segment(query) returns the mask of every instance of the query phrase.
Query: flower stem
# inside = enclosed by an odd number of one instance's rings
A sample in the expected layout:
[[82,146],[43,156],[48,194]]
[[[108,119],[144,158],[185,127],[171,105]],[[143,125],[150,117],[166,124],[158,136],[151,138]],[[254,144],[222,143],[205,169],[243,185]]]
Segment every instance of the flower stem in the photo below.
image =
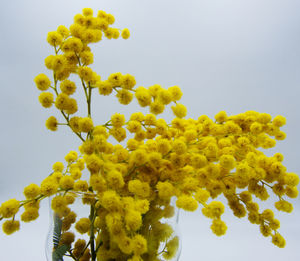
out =
[[95,244],[94,225],[95,215],[95,209],[93,204],[91,205],[90,214],[91,225],[90,230],[90,235],[91,251],[91,259],[92,261],[96,261],[96,257]]

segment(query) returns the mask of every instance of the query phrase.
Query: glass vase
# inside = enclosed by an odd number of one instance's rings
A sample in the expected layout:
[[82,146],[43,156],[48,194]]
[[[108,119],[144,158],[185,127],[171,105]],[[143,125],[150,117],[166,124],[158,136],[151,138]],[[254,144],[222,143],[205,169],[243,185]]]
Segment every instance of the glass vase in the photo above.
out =
[[[181,249],[181,242],[178,224],[179,210],[176,206],[174,198],[162,201],[158,200],[150,202],[147,211],[141,215],[141,219],[138,228],[134,228],[135,224],[130,221],[130,213],[136,214],[140,212],[131,212],[129,205],[133,199],[123,204],[119,212],[109,211],[101,206],[99,198],[95,195],[91,193],[68,192],[63,194],[57,194],[49,198],[50,220],[50,226],[46,242],[46,253],[47,261],[67,261],[71,260],[86,261],[120,261],[135,260],[161,261],[168,260],[175,261],[179,260]],[[68,203],[67,207],[59,212],[54,211],[51,206],[53,199],[57,197],[65,199]],[[142,238],[146,239],[147,250],[140,254],[135,251],[130,250],[133,243],[138,244],[137,239]],[[136,200],[137,207],[141,208],[145,200]],[[114,220],[114,216],[119,217]]]

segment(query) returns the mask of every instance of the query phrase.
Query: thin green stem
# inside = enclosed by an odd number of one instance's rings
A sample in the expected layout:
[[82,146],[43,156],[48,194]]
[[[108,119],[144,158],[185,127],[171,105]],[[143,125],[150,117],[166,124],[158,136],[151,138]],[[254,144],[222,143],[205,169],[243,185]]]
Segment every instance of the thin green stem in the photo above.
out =
[[41,195],[39,195],[39,196],[35,198],[22,201],[22,202],[19,206],[19,208],[30,202],[35,201],[37,201],[46,197],[47,196]]
[[265,182],[261,180],[260,181],[262,184],[267,186],[272,189],[274,187]]
[[103,241],[99,241],[99,242],[96,248],[95,253],[97,253],[100,247],[103,245]]
[[[66,120],[67,121],[67,125],[71,128],[71,127],[69,123],[69,119],[67,115],[61,110],[61,112],[63,116]],[[75,132],[72,130],[82,141],[86,141],[84,139],[79,133]]]
[[96,217],[95,212],[94,204],[91,205],[90,214],[90,219],[91,223],[90,230],[90,235],[91,251],[91,259],[92,261],[96,261],[96,257],[95,244],[95,242],[94,227],[95,215]]
[[75,256],[74,256],[70,250],[68,251],[69,255],[67,255],[71,257],[76,261],[77,260]]
[[80,259],[83,255],[85,251],[88,247],[90,244],[90,240],[88,243],[82,251],[78,258],[75,260],[77,261],[81,260]]
[[88,89],[88,101],[87,99],[88,107],[88,116],[91,117],[91,101],[92,89],[90,84],[89,82]]

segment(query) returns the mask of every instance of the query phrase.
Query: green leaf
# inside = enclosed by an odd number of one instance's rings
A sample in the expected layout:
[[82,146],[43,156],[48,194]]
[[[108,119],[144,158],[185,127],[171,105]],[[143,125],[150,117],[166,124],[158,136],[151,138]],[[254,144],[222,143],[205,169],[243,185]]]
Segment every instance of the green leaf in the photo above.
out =
[[52,261],[63,261],[63,257],[65,254],[70,248],[70,246],[68,245],[61,245],[59,246],[53,251],[52,256]]
[[62,221],[58,214],[56,213],[54,213],[54,223],[53,240],[54,248],[55,250],[58,246],[59,242],[61,238]]

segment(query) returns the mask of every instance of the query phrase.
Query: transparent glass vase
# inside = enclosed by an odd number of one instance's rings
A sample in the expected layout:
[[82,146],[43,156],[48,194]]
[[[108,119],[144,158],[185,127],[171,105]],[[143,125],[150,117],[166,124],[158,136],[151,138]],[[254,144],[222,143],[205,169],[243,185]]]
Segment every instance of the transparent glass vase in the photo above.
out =
[[[122,214],[119,220],[124,227],[122,230],[125,235],[124,240],[116,240],[118,237],[113,237],[111,233],[119,233],[115,231],[118,226],[117,221],[109,230],[108,225],[108,216],[114,216],[114,212],[110,213],[101,206],[96,195],[89,193],[81,193],[69,192],[66,194],[57,194],[49,198],[50,220],[50,226],[46,241],[46,255],[47,261],[67,261],[72,260],[85,261],[89,260],[94,261],[122,261],[131,260],[166,261],[164,260],[178,261],[180,256],[181,248],[181,241],[178,223],[179,215],[179,210],[176,206],[174,197],[170,201],[156,202],[151,202],[148,211],[141,215],[141,224],[138,230],[133,231],[128,228],[128,221],[127,217],[129,210],[126,206],[121,210]],[[133,238],[138,235],[147,240],[147,252],[140,255],[135,254],[129,251],[130,243],[124,250],[124,245],[126,241],[133,242]],[[52,199],[58,196],[63,197],[67,197],[68,204],[68,208],[60,213],[55,212],[51,207]],[[78,221],[83,218],[90,221],[88,231],[82,234],[75,227]],[[131,259],[139,255],[141,259]]]

